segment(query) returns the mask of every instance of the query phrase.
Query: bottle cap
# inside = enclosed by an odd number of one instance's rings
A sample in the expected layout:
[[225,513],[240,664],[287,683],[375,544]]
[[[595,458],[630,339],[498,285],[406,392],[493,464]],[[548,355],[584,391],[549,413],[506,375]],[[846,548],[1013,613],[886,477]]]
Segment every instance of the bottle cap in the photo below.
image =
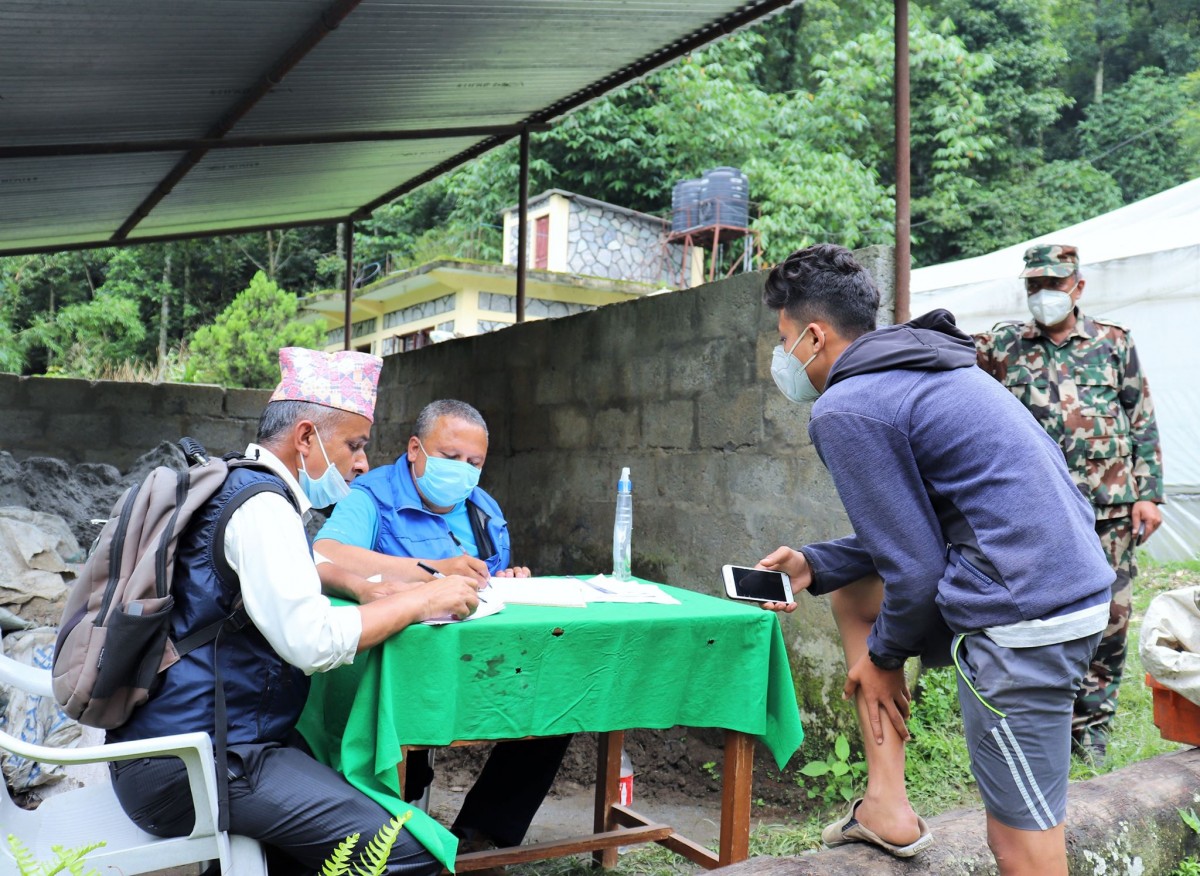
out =
[[631,492],[631,484],[630,471],[629,467],[623,467],[621,473],[618,484],[618,492]]

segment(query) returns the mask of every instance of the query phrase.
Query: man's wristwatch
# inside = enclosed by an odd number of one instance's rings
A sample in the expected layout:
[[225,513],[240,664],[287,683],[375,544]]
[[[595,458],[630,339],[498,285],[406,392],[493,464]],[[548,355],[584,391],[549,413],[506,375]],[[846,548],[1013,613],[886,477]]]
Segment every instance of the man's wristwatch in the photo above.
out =
[[884,656],[868,651],[869,658],[874,665],[883,670],[892,671],[900,669],[904,666],[905,658]]

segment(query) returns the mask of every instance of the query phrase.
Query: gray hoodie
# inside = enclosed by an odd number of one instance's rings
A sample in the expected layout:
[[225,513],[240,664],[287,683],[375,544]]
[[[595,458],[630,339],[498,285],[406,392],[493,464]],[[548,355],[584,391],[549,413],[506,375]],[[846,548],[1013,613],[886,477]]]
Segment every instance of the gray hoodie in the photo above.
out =
[[871,332],[855,340],[835,361],[822,396],[814,405],[808,433],[834,481],[856,535],[802,548],[815,574],[810,593],[827,593],[876,570],[885,582],[883,605],[868,642],[872,653],[898,658],[920,654],[927,639],[944,624],[959,633],[1082,614],[1107,602],[1115,576],[1099,544],[1091,506],[1074,485],[1060,449],[1015,397],[976,366],[974,342],[957,328],[951,313],[938,309],[908,323]]

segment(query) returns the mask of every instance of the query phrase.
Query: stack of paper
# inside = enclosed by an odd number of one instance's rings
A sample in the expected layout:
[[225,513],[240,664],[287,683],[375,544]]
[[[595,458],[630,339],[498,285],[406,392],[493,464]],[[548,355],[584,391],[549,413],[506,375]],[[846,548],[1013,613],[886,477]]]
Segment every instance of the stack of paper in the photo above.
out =
[[656,585],[622,580],[604,575],[598,575],[583,582],[587,587],[586,597],[588,602],[650,603],[662,604],[680,604],[679,600],[669,595]]
[[492,577],[483,592],[484,598],[491,599],[497,597],[506,603],[543,606],[586,607],[586,602],[580,580],[572,578],[547,577],[503,578]]

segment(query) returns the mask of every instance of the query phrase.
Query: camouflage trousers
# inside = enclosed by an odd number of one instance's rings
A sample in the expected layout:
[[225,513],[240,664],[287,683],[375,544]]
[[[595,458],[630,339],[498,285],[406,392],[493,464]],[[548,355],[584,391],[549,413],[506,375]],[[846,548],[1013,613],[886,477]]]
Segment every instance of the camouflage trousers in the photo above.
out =
[[1132,580],[1137,574],[1132,516],[1096,521],[1096,528],[1103,549],[1118,577],[1113,585],[1108,624],[1076,699],[1072,724],[1072,734],[1076,742],[1084,746],[1104,745],[1117,707],[1118,691],[1124,669],[1127,635],[1132,607]]

